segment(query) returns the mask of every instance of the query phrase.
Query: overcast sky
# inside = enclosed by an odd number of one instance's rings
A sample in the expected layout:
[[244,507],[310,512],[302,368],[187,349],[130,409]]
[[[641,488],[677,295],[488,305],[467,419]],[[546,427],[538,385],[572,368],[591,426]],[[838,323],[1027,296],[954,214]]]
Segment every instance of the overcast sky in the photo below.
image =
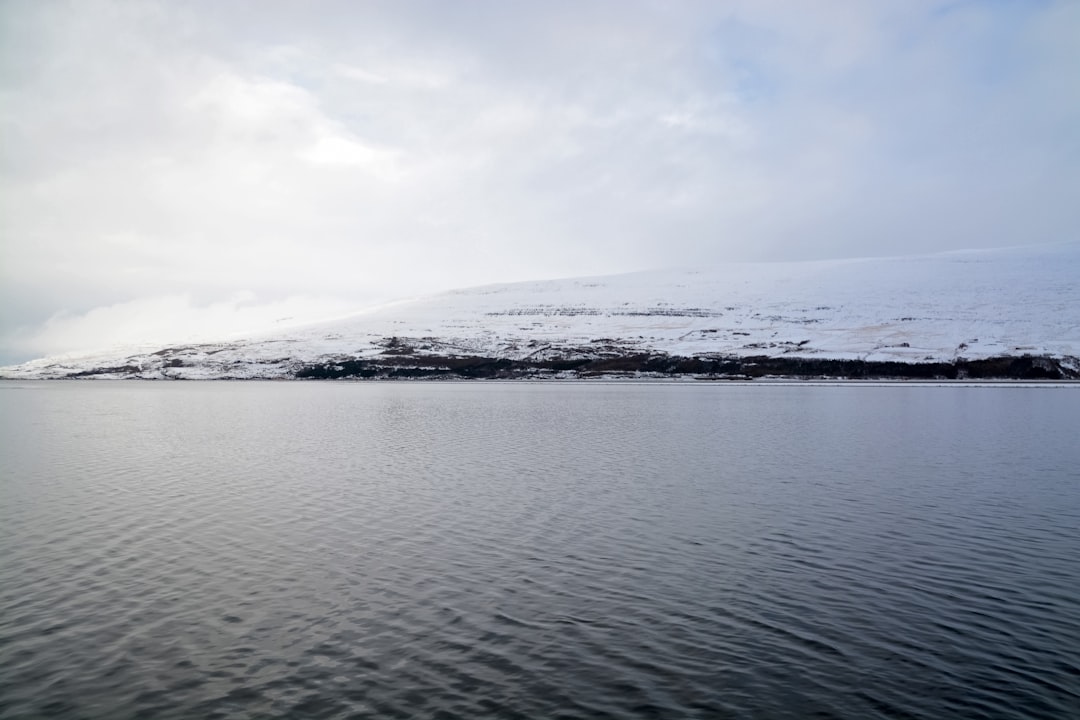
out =
[[183,340],[335,315],[382,300],[475,284],[748,260],[871,256],[1080,240],[1080,2],[901,0],[591,1],[192,1],[0,0],[0,230],[2,234],[0,362],[127,342]]

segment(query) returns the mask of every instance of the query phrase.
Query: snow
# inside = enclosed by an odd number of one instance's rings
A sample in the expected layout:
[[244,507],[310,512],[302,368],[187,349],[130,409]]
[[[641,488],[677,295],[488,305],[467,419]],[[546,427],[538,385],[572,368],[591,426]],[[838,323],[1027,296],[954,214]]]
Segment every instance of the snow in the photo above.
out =
[[580,355],[610,347],[622,352],[662,352],[674,355],[786,356],[909,362],[946,361],[1029,354],[1074,360],[1080,356],[1080,242],[1057,245],[957,252],[923,256],[788,263],[735,263],[712,268],[653,271],[623,275],[482,286],[383,306],[343,319],[227,342],[158,348],[120,349],[90,356],[47,358],[0,370],[0,377],[44,379],[92,369],[135,366],[138,372],[120,371],[113,376],[200,378],[286,378],[307,362],[378,356],[393,336],[422,353],[472,355],[517,359]]

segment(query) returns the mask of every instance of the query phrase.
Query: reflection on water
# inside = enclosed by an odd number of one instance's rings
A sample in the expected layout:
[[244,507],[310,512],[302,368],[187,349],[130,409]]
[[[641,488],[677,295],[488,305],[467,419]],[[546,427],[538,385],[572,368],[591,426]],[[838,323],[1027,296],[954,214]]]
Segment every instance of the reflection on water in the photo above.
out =
[[249,717],[366,718],[701,717],[807,718],[1080,717],[1080,449],[1080,391],[1071,388],[694,386],[629,384],[7,383],[0,385],[0,718]]

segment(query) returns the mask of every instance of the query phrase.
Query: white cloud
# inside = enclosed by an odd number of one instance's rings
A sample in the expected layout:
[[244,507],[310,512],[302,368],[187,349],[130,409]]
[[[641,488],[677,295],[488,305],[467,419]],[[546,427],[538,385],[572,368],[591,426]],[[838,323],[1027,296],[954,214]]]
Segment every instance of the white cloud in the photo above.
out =
[[401,172],[397,169],[395,154],[340,135],[327,134],[321,137],[300,155],[304,160],[317,165],[335,165],[359,167],[385,180],[400,178]]
[[84,313],[58,312],[37,328],[16,333],[12,340],[13,350],[56,354],[68,352],[91,352],[121,346],[211,341],[241,337],[274,328],[284,328],[343,316],[358,309],[331,298],[299,296],[261,303],[254,293],[241,291],[226,300],[198,305],[188,294],[160,295],[98,307]]
[[348,79],[376,85],[384,85],[390,82],[386,76],[363,68],[341,63],[336,63],[332,65],[332,70],[341,76]]
[[[302,4],[92,1],[81,3],[11,1],[0,7],[0,138],[0,290],[7,335],[66,311],[76,318],[138,298],[191,296],[194,306],[222,311],[238,287],[266,299],[323,295],[347,306],[469,284],[743,259],[870,255],[1074,239],[1080,220],[1080,92],[1067,71],[1080,62],[1075,3],[1024,4],[898,0],[872,3],[837,0],[801,12],[788,2],[748,0],[714,3],[325,3],[316,11]],[[17,354],[45,352],[22,342]]]

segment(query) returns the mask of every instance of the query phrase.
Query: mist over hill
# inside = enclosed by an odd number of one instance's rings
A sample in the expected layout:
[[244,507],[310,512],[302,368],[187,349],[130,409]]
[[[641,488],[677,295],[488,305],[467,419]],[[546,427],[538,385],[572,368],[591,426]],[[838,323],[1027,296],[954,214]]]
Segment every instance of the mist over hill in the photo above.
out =
[[712,267],[483,286],[389,304],[342,319],[238,340],[161,347],[121,348],[90,354],[47,358],[1,369],[4,378],[279,379],[306,378],[529,378],[590,376],[996,378],[1077,378],[1080,371],[1080,243],[1047,246],[955,252],[922,256],[786,263],[738,263]]

